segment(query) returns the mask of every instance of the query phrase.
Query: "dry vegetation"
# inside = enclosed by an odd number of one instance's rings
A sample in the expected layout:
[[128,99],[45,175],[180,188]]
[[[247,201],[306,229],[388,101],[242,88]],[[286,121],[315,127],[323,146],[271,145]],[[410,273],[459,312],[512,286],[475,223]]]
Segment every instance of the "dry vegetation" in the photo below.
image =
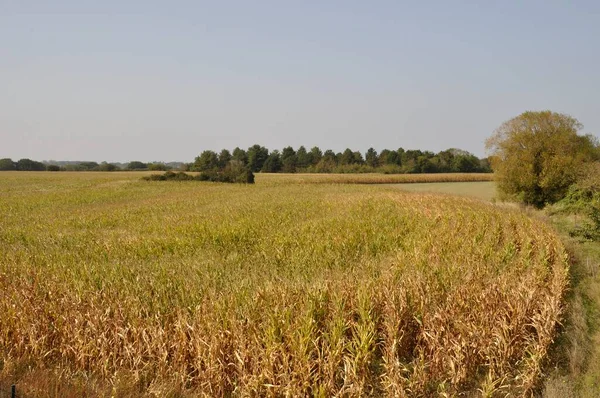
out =
[[543,363],[560,318],[569,267],[564,248],[551,229],[519,212],[470,199],[402,192],[389,187],[354,185],[267,183],[245,186],[190,182],[146,182],[137,173],[20,174],[0,174],[0,381],[17,382],[20,391],[39,395],[190,396],[423,396],[464,393],[480,396],[530,395],[540,379]]

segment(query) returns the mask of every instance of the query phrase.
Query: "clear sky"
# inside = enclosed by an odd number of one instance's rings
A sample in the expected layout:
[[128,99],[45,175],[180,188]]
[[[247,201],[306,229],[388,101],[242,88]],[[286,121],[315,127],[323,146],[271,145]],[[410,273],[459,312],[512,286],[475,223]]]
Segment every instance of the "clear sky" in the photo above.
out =
[[585,125],[584,133],[600,134],[600,1],[308,1],[246,1],[0,0],[0,157],[42,160],[190,161],[203,150],[251,146],[257,143],[272,149],[303,146],[340,151],[348,147],[354,150],[394,148],[440,151],[454,146],[484,156],[484,140],[504,121],[527,110],[550,110],[571,114]]

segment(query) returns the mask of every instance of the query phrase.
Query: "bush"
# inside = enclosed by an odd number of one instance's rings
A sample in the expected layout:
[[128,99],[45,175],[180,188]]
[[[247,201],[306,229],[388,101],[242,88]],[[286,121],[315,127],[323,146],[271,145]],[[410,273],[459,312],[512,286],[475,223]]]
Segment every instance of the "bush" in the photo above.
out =
[[600,162],[594,162],[586,167],[579,178],[578,182],[570,187],[564,199],[557,203],[554,209],[555,212],[582,215],[588,219],[569,232],[571,236],[580,238],[584,240],[596,241],[600,241]]
[[57,172],[55,171],[59,171],[62,169],[57,165],[47,165],[46,170],[48,171],[52,171]]
[[144,180],[151,181],[189,181],[193,180],[200,181],[205,181],[231,183],[243,183],[254,184],[254,174],[250,171],[248,167],[234,160],[229,162],[229,163],[225,169],[221,171],[215,169],[202,172],[196,176],[193,176],[184,172],[174,173],[176,172],[168,171],[163,174],[155,174],[141,178]]

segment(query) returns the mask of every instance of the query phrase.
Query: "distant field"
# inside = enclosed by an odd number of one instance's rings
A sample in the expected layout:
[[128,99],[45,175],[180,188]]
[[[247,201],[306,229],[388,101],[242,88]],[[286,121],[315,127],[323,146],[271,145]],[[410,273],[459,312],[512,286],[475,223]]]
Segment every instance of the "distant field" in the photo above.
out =
[[454,182],[402,184],[395,185],[395,187],[406,191],[415,192],[441,193],[455,195],[472,197],[484,200],[491,201],[496,197],[496,189],[494,181],[482,181],[480,182]]
[[256,185],[232,185],[198,182],[141,182],[142,173],[22,173],[0,173],[0,384],[16,382],[23,395],[56,391],[59,396],[197,396],[249,395],[258,396],[425,396],[460,393],[528,395],[541,377],[541,367],[561,315],[568,270],[566,251],[551,229],[521,213],[469,198],[406,192],[389,185],[307,184],[303,177],[257,175]]
[[397,184],[420,183],[457,182],[493,181],[493,174],[487,173],[446,173],[424,174],[379,174],[375,173],[369,174],[287,174],[280,173],[276,174],[264,174],[258,173],[256,182],[274,183],[278,182],[289,183],[320,183],[343,184]]

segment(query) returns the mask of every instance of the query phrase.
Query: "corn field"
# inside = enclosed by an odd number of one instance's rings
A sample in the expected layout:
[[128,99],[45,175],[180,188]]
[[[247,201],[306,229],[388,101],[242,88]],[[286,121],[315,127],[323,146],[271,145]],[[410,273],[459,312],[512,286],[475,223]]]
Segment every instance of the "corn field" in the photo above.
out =
[[307,184],[296,180],[274,183],[257,177],[256,185],[225,185],[201,182],[141,182],[139,173],[0,173],[0,381],[16,382],[22,394],[68,396],[351,396],[479,396],[532,395],[538,383],[561,317],[568,276],[568,257],[559,239],[548,226],[516,210],[466,198],[402,192],[380,185]]

